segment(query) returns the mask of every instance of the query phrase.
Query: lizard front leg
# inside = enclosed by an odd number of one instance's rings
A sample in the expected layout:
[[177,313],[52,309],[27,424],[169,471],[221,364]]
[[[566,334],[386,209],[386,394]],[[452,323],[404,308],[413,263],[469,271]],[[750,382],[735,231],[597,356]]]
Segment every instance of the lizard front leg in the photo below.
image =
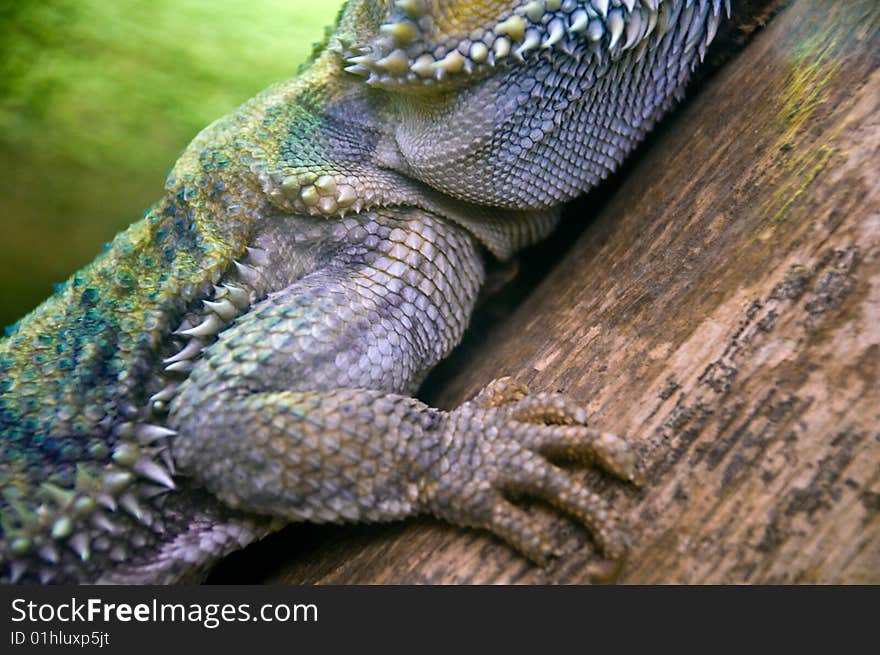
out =
[[587,429],[584,410],[556,393],[531,395],[507,382],[496,382],[474,400],[446,413],[408,397],[430,368],[453,348],[463,333],[485,274],[477,242],[465,230],[420,211],[382,211],[356,221],[327,223],[316,247],[332,250],[332,256],[316,255],[317,267],[260,301],[233,323],[197,361],[170,407],[169,423],[178,433],[173,448],[177,464],[232,508],[289,519],[323,522],[391,520],[429,511],[455,524],[487,528],[538,562],[553,554],[552,540],[537,531],[526,513],[508,500],[513,494],[538,497],[589,526],[607,555],[618,558],[625,548],[615,511],[547,458],[591,458],[619,476],[633,478],[635,465],[625,442]]

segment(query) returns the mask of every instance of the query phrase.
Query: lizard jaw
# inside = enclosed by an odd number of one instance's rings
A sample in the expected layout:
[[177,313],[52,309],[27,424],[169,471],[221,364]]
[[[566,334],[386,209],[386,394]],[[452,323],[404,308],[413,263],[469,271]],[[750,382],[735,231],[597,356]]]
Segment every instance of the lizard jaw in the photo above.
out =
[[[464,2],[446,3],[441,7],[424,0],[399,0],[392,4],[369,42],[346,44],[344,38],[336,38],[330,47],[345,59],[347,73],[365,77],[368,84],[392,90],[432,89],[490,75],[497,65],[522,63],[532,53],[561,51],[567,55],[581,57],[585,52],[599,58],[605,53],[616,59],[627,51],[636,49],[655,32],[662,34],[668,26],[679,21],[684,25],[701,22],[679,14],[696,12],[694,5],[660,0],[534,0],[527,2],[496,2],[488,9]],[[490,10],[498,17],[493,21],[482,15]],[[707,43],[698,45],[704,53]]]

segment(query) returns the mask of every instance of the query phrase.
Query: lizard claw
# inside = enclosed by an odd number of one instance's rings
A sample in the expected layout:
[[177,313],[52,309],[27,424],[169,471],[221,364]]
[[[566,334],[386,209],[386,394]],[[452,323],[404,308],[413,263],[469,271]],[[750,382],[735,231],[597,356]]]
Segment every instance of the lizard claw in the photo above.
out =
[[[604,554],[617,562],[612,568],[618,572],[627,548],[619,515],[603,498],[592,492],[572,474],[551,462],[561,460],[593,462],[615,476],[635,482],[638,476],[636,456],[629,444],[621,438],[587,427],[585,409],[562,394],[540,393],[530,395],[525,387],[504,377],[491,383],[476,397],[445,416],[443,450],[429,483],[427,507],[440,517],[457,524],[487,529],[514,547],[531,560],[542,565],[559,552],[551,537],[542,532],[527,512],[509,500],[523,495],[541,500],[588,527]],[[607,566],[596,573],[605,578],[615,573]]]
[[505,404],[517,401],[525,397],[529,392],[528,388],[514,380],[508,376],[493,380],[488,384],[473,398],[472,402],[486,409],[494,407],[499,407]]

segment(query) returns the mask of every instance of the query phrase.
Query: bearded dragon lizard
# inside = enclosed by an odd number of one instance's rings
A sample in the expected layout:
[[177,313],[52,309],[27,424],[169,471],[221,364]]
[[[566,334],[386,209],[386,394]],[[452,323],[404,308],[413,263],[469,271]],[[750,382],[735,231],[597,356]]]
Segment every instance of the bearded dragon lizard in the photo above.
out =
[[4,582],[165,582],[199,578],[215,560],[293,521],[386,521],[428,512],[457,525],[484,528],[540,563],[555,553],[553,536],[541,532],[511,497],[534,496],[584,524],[608,558],[621,558],[627,545],[620,519],[611,506],[554,461],[587,460],[626,480],[637,475],[635,451],[626,440],[588,427],[584,407],[561,394],[530,392],[507,378],[491,382],[476,398],[451,411],[436,410],[411,397],[429,370],[459,343],[484,282],[488,259],[506,259],[554,229],[561,205],[608,176],[679,96],[729,8],[715,0],[348,0],[331,33],[298,75],[269,89],[199,133],[175,165],[159,201],[51,297],[11,328],[0,346],[0,503],[0,578]]

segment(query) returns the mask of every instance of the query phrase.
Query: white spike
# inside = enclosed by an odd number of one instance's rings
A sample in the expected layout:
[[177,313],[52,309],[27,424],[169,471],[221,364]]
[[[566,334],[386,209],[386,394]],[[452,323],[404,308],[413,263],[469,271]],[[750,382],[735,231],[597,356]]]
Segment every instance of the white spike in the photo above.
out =
[[589,18],[587,12],[583,10],[577,10],[572,15],[572,22],[569,31],[575,33],[581,33],[585,31],[589,22]]
[[457,73],[462,71],[466,60],[457,50],[451,50],[446,56],[432,64],[432,67],[436,70],[435,75],[440,72],[447,73]]
[[648,25],[647,29],[645,33],[645,37],[648,37],[654,30],[657,24],[658,20],[658,13],[655,11],[650,11],[648,14]]
[[23,576],[26,572],[28,568],[25,562],[18,560],[11,561],[9,566],[10,572],[10,582],[15,585]]
[[243,311],[250,306],[250,298],[248,293],[245,289],[229,284],[223,284],[224,288],[228,295],[229,300],[240,310]]
[[[371,86],[378,86],[382,82],[383,78],[375,73],[371,73],[367,79],[365,83]],[[309,206],[307,210],[312,215],[316,215],[316,211],[313,207]]]
[[111,495],[117,493],[129,485],[134,480],[134,476],[130,472],[122,470],[112,470],[103,475],[103,485],[108,488]]
[[219,302],[203,301],[204,306],[215,313],[221,318],[227,321],[230,321],[238,315],[238,310],[229,299],[225,299]]
[[[405,75],[408,70],[410,65],[410,61],[402,49],[396,49],[386,56],[376,62],[376,67],[382,71],[397,77]],[[256,264],[263,265],[256,259],[252,259]],[[268,258],[264,256],[264,263],[268,262]]]
[[200,354],[205,344],[197,339],[191,339],[178,353],[163,360],[163,364],[171,364],[180,361],[189,360]]
[[100,493],[96,495],[96,501],[101,505],[111,511],[116,511],[117,505],[115,500],[112,495],[104,493]]
[[148,424],[144,423],[137,426],[136,431],[136,436],[139,441],[143,443],[151,443],[158,440],[177,435],[176,431],[170,429],[165,427],[153,424]]
[[69,539],[68,543],[78,555],[83,562],[87,561],[90,557],[90,539],[86,533],[78,533]]
[[550,48],[561,40],[564,35],[564,28],[563,21],[557,18],[550,22],[548,26],[549,34],[547,38],[542,45],[543,48]]
[[641,12],[632,12],[626,25],[626,41],[622,48],[625,50],[632,48],[635,44],[639,42],[644,33],[647,23],[643,20]]
[[706,43],[707,47],[715,38],[720,21],[718,15],[709,17],[707,35],[705,43]]
[[614,10],[609,15],[607,23],[611,38],[608,49],[612,50],[618,42],[624,30],[624,22],[620,11]]
[[175,485],[168,472],[161,466],[149,458],[142,458],[134,465],[133,469],[142,476],[149,479],[170,489],[174,489]]
[[635,5],[635,0],[622,0],[623,4],[626,8],[628,12],[632,13]]
[[538,47],[540,44],[540,38],[539,33],[535,30],[527,30],[524,41],[515,52],[518,59],[523,60],[523,53]]
[[173,384],[166,387],[150,397],[149,402],[152,404],[160,402],[167,402],[173,398],[179,385],[180,384]]
[[430,54],[423,54],[416,59],[410,67],[413,72],[420,77],[429,77],[433,75],[434,71],[433,65],[435,60]]
[[73,523],[68,517],[64,516],[54,521],[51,531],[51,535],[53,539],[63,539],[71,534],[73,527]]
[[184,331],[175,333],[185,336],[196,337],[202,337],[213,336],[225,327],[225,322],[212,312],[199,325]]
[[119,500],[120,506],[142,523],[145,519],[146,515],[144,511],[133,494],[129,492],[123,495]]
[[370,70],[364,66],[359,64],[353,64],[355,65],[350,65],[344,68],[344,72],[354,75],[359,76],[365,77],[371,74]]
[[180,361],[169,365],[165,367],[165,371],[171,373],[178,373],[187,374],[191,372],[194,366],[193,362],[189,361]]
[[608,0],[591,0],[591,5],[599,14],[603,19],[607,18],[608,12]]
[[375,64],[374,58],[370,55],[361,55],[357,56],[351,57],[346,61],[350,64],[356,66],[360,66],[370,68]]
[[501,59],[509,55],[511,47],[511,43],[510,40],[504,37],[498,37],[493,44],[493,52],[496,60]]
[[240,276],[252,286],[255,286],[261,280],[261,276],[258,270],[251,266],[239,262],[235,260],[232,260]]

